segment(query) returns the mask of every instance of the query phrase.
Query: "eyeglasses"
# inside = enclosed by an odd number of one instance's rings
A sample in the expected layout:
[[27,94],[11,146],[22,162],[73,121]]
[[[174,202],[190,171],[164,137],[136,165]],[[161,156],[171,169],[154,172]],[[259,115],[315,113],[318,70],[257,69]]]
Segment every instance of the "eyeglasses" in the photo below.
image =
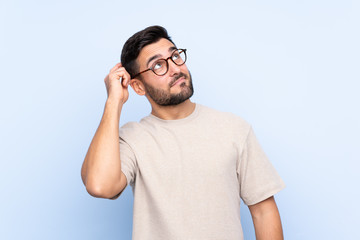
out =
[[167,72],[169,68],[169,64],[168,61],[170,58],[172,62],[178,66],[179,66],[183,65],[186,61],[187,58],[186,53],[186,49],[177,49],[172,52],[171,56],[165,59],[159,59],[154,62],[151,66],[151,67],[134,75],[132,78],[134,78],[147,71],[152,70],[156,75],[161,76],[165,75]]

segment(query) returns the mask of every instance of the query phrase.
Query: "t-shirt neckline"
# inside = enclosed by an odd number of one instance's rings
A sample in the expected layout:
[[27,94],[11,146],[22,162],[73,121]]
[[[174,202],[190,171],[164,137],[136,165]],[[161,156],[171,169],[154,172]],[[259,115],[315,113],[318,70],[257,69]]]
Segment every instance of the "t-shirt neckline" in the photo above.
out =
[[172,124],[176,124],[174,125],[185,123],[192,120],[197,117],[199,111],[200,105],[196,103],[195,104],[195,108],[191,114],[184,118],[173,120],[165,120],[158,117],[157,117],[151,113],[149,114],[148,118],[161,124],[165,124],[167,125]]

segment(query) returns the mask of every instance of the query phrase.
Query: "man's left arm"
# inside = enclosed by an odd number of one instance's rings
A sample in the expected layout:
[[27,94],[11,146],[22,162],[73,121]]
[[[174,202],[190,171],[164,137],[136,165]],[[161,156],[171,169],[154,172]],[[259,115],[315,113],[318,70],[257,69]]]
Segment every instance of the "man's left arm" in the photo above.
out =
[[252,217],[255,230],[256,238],[258,240],[283,240],[283,234],[280,216],[274,197],[270,197],[270,198],[253,205],[248,206]]

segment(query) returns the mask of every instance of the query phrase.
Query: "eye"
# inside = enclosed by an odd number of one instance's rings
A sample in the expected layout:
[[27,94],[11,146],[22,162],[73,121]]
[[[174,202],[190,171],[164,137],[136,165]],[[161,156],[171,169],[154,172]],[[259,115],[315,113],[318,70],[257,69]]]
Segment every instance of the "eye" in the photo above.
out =
[[172,57],[173,60],[176,60],[180,58],[180,57],[179,53],[174,53]]
[[153,66],[153,69],[156,70],[157,70],[163,67],[163,63],[160,61],[156,62],[155,62]]

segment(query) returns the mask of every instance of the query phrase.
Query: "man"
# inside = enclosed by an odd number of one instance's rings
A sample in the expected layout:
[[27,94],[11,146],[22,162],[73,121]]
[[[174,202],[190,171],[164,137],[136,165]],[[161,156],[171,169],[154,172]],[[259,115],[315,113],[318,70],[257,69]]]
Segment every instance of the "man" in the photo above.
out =
[[[191,74],[186,66],[186,50],[177,48],[163,27],[151,26],[133,35],[125,44],[122,51],[121,62],[113,67],[105,80],[108,95],[102,119],[89,148],[82,167],[82,178],[88,192],[95,197],[113,199],[117,198],[129,183],[132,187],[134,195],[133,239],[138,240],[153,239],[234,240],[244,239],[240,221],[240,198],[248,205],[253,219],[257,239],[283,239],[280,217],[273,195],[283,188],[284,184],[268,160],[257,141],[250,125],[241,118],[232,114],[220,112],[190,101],[193,91]],[[127,123],[119,129],[119,123],[122,107],[128,99],[128,88],[129,84],[138,95],[145,95],[152,107],[152,113],[140,121]]]

